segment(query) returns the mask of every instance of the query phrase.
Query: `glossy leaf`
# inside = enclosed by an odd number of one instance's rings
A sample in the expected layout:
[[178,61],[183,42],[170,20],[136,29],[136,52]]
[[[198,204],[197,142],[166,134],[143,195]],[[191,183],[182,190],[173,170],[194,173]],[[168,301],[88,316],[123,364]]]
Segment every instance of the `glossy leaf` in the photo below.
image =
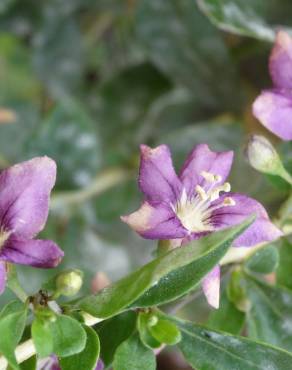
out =
[[271,0],[198,0],[198,4],[201,9],[217,27],[229,32],[252,37],[268,41],[274,41],[275,33],[278,25],[270,19],[275,19],[275,13],[279,13],[279,21],[284,20],[285,14],[285,9],[287,13],[291,7],[288,1],[281,1],[281,3]]
[[151,349],[155,348],[159,348],[161,344],[161,342],[154,338],[150,332],[149,327],[149,321],[154,321],[152,320],[158,321],[158,317],[150,313],[151,314],[144,312],[140,312],[138,316],[137,323],[137,327],[142,343],[147,347],[151,348]]
[[152,261],[133,273],[104,289],[98,294],[81,299],[77,304],[83,310],[97,317],[109,317],[123,310],[139,297],[152,286],[153,286],[141,299],[133,304],[134,307],[155,305],[170,301],[184,294],[195,286],[207,272],[209,272],[223,256],[235,238],[247,228],[251,223],[254,220],[250,218],[241,224],[217,233],[214,233],[199,240],[192,242],[183,248],[178,248]]
[[166,319],[159,318],[157,323],[154,325],[149,327],[149,331],[154,338],[161,343],[169,345],[173,345],[178,343],[181,339],[181,334],[178,328],[175,324],[171,322]]
[[274,347],[242,337],[230,335],[223,332],[216,331],[188,322],[175,320],[181,331],[182,335],[182,339],[178,346],[182,352],[187,361],[190,365],[198,370],[265,370],[269,368],[276,370],[290,370],[292,358],[291,354],[278,348]]
[[99,324],[95,328],[99,336],[101,345],[101,357],[106,366],[108,366],[112,363],[115,351],[116,351],[117,347],[129,337],[130,337],[135,329],[136,323],[136,313],[132,311],[128,311],[112,318],[104,321]]
[[135,333],[120,345],[115,353],[113,365],[113,370],[149,370],[156,370],[156,361],[155,356],[152,350],[144,346],[139,337],[137,333]]
[[60,363],[62,370],[78,370],[82,369],[91,370],[95,370],[96,364],[98,360],[99,355],[100,347],[99,339],[96,333],[92,328],[88,327],[84,327],[87,335],[86,343],[85,347],[82,352],[79,353],[72,356],[66,357],[60,359]]
[[292,293],[286,289],[269,285],[253,278],[248,278],[247,291],[248,297],[251,303],[251,308],[247,315],[248,332],[250,337],[263,341],[288,350],[291,351],[292,341],[292,335],[291,331],[292,319]]
[[0,320],[0,351],[6,358],[10,366],[16,370],[20,370],[16,360],[14,351],[22,336],[25,326],[27,315],[27,307],[23,304],[19,305],[18,303],[12,302],[2,310]]
[[279,254],[278,250],[275,246],[271,245],[268,246],[255,252],[245,263],[246,268],[250,269],[249,270],[257,273],[266,274],[273,272],[277,267],[279,263]]
[[64,357],[71,356],[82,351],[85,347],[86,343],[86,333],[81,324],[72,318],[64,315],[58,315],[53,319],[47,320],[36,318],[32,326],[32,337],[38,353],[42,358],[51,354],[55,354],[60,357]]

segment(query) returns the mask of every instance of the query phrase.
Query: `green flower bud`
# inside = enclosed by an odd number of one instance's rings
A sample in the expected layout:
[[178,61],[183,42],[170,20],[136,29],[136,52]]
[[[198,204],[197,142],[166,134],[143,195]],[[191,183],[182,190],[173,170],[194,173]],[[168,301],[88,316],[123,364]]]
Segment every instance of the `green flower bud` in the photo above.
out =
[[248,160],[252,167],[259,171],[267,174],[276,175],[280,175],[283,170],[283,166],[280,158],[277,152],[273,146],[265,137],[257,135],[253,135],[249,140],[247,148],[246,153]]
[[74,270],[68,270],[61,273],[57,276],[56,281],[56,288],[57,292],[61,295],[68,296],[72,296],[78,293],[82,286],[83,280],[83,273],[79,270]]

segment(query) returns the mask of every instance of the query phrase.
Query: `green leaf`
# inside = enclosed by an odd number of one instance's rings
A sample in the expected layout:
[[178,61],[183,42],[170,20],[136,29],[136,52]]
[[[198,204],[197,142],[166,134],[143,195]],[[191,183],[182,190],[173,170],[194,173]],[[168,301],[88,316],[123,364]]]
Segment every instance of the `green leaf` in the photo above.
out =
[[182,339],[178,346],[184,356],[191,366],[199,370],[265,370],[269,368],[276,370],[291,370],[292,355],[289,353],[280,349],[242,337],[230,335],[223,332],[215,331],[189,322],[185,322],[181,320],[173,319],[180,329],[182,334]]
[[[253,222],[251,218],[240,225],[209,235],[206,237],[193,242],[179,250],[182,251],[186,248],[189,248],[190,253],[194,252],[193,263],[191,256],[187,257],[188,265],[175,269],[161,278],[156,285],[147,291],[146,291],[144,295],[132,304],[133,307],[145,307],[157,305],[162,303],[166,303],[179,297],[185,294],[194,288],[200,281],[220,260],[224,255],[229,247],[239,234],[240,234]],[[196,252],[202,251],[206,252],[196,256]]]
[[27,315],[27,306],[23,304],[19,305],[17,302],[12,302],[3,309],[0,316],[0,352],[4,355],[7,360],[9,364],[13,369],[18,370],[19,368],[16,360],[14,351],[22,336],[25,326]]
[[72,318],[64,315],[57,315],[54,320],[46,320],[39,318],[35,319],[32,325],[32,337],[38,353],[42,358],[53,353],[60,357],[64,357],[71,356],[82,351],[85,347],[86,343],[86,333],[81,324]]
[[152,336],[149,330],[149,321],[158,320],[157,316],[154,315],[156,314],[150,313],[140,312],[138,316],[137,324],[137,328],[139,332],[140,338],[143,344],[151,349],[154,348],[159,348],[162,344]]
[[[140,43],[145,46],[150,59],[167,75],[179,86],[187,87],[194,94],[195,98],[201,100],[205,104],[215,105],[234,98],[231,91],[236,85],[236,79],[234,68],[229,57],[227,50],[219,33],[205,18],[198,9],[195,1],[183,0],[178,1],[174,0],[142,0],[138,2],[135,26]],[[221,80],[226,82],[214,84],[214,80]]]
[[157,323],[153,326],[149,326],[149,331],[154,338],[161,343],[163,343],[169,345],[173,345],[178,343],[181,339],[181,334],[179,330],[175,324],[165,319],[163,319],[159,318]]
[[95,370],[96,364],[99,356],[100,346],[99,339],[96,333],[92,328],[88,327],[84,327],[87,335],[86,345],[82,352],[65,358],[60,358],[60,365],[63,370],[78,370],[82,369],[91,370]]
[[290,291],[283,288],[270,286],[251,277],[247,279],[247,291],[248,297],[252,304],[251,308],[247,315],[248,333],[250,337],[261,340],[279,347],[286,349],[290,351],[292,347],[292,334],[291,330],[292,322],[292,294]]
[[232,272],[229,281],[228,280],[227,288],[226,292],[229,300],[235,305],[237,309],[243,312],[244,312],[248,311],[250,307],[250,303],[247,297],[246,288],[246,282],[244,273],[241,267],[236,267]]
[[223,256],[235,238],[239,235],[252,223],[254,218],[250,218],[241,224],[210,235],[193,242],[183,248],[178,248],[152,261],[133,273],[104,289],[98,294],[83,298],[77,304],[80,308],[94,316],[102,318],[110,317],[123,310],[133,302],[145,292],[148,291],[141,299],[133,304],[134,307],[151,306],[167,302],[177,298],[181,296],[193,288],[218,262]]
[[154,354],[152,350],[144,346],[140,340],[137,332],[130,337],[119,346],[115,354],[114,359],[113,366],[113,370],[156,370],[156,359]]
[[118,346],[128,338],[132,334],[135,329],[136,323],[136,313],[132,311],[129,311],[102,322],[96,326],[96,330],[99,336],[101,345],[101,356],[105,365],[108,366],[112,363],[115,352]]
[[249,270],[257,273],[266,274],[273,272],[277,267],[279,263],[279,254],[278,250],[275,246],[271,245],[268,245],[268,246],[255,252],[245,263],[245,267]]
[[289,239],[282,239],[280,243],[279,252],[279,259],[280,259],[277,271],[276,272],[277,279],[277,283],[292,290],[292,243],[290,243]]
[[287,18],[287,14],[291,14],[291,2],[287,1],[281,1],[281,6],[277,1],[269,0],[198,0],[198,4],[201,9],[215,25],[225,31],[268,41],[273,41],[275,36],[276,31],[280,22],[285,23],[284,18]]
[[21,370],[36,370],[37,368],[37,361],[36,356],[32,356],[32,357],[20,364],[20,366]]
[[207,326],[213,329],[217,330],[221,330],[228,333],[233,334],[239,334],[244,324],[245,318],[245,314],[241,311],[239,311],[236,307],[228,298],[225,289],[220,298],[220,307],[216,310],[212,310],[208,319]]
[[53,353],[54,348],[54,344],[50,326],[48,321],[46,321],[42,318],[36,317],[32,324],[31,329],[31,333],[35,348],[38,355],[38,356],[42,358],[48,356]]

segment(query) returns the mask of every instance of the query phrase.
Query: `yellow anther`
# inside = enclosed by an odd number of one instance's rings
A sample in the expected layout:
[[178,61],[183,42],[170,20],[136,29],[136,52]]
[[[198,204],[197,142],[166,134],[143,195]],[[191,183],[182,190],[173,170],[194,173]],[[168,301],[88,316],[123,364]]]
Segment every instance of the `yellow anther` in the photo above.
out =
[[208,196],[203,188],[199,185],[198,184],[195,188],[196,192],[197,192],[201,199],[202,200],[204,201],[208,199]]
[[204,178],[207,182],[213,183],[217,180],[215,180],[216,176],[211,173],[204,171],[202,171],[201,174],[202,178],[203,176]]
[[232,206],[236,205],[236,203],[233,198],[229,197],[226,197],[223,202],[223,205],[226,206]]
[[222,180],[222,176],[218,175],[215,175],[214,178],[216,182],[220,182]]
[[225,192],[230,192],[231,188],[231,187],[230,183],[226,182],[227,183],[224,183],[221,190],[223,190]]

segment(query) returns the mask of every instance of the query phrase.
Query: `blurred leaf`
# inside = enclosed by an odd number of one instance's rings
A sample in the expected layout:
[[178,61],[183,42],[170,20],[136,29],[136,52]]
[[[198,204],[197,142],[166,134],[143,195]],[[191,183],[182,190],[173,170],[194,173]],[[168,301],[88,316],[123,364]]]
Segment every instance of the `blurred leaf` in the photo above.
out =
[[273,272],[277,267],[279,263],[279,254],[278,250],[275,246],[271,245],[269,245],[257,251],[245,262],[245,265],[249,270],[257,273],[266,274]]
[[[268,41],[274,41],[275,33],[278,27],[279,28],[278,24],[275,24],[275,14],[278,15],[278,22],[280,21],[285,22],[290,11],[290,18],[292,13],[291,3],[288,2],[290,1],[280,0],[197,0],[201,9],[217,27],[229,32],[252,37]],[[292,32],[292,28],[287,30]]]
[[277,279],[277,283],[292,290],[292,245],[289,240],[290,239],[286,239],[282,238],[280,242],[279,251],[279,257],[280,259],[278,267],[276,273]]
[[156,359],[154,354],[152,350],[144,346],[140,340],[138,334],[134,334],[121,344],[118,348],[115,354],[113,366],[113,370],[138,370],[156,370]]
[[220,307],[216,310],[212,310],[209,317],[207,322],[207,326],[215,330],[221,330],[228,333],[233,334],[239,334],[243,327],[245,320],[245,314],[241,311],[239,311],[236,307],[228,298],[225,289],[220,298]]
[[84,54],[85,52],[78,24],[73,17],[65,17],[61,14],[59,9],[53,7],[44,12],[42,26],[35,37],[34,41],[33,62],[37,75],[43,81],[50,93],[55,98],[64,98],[68,95],[77,94],[78,88],[81,84],[82,75],[84,67]]
[[112,318],[104,321],[99,324],[95,328],[100,338],[101,348],[101,357],[106,366],[108,366],[112,363],[115,352],[118,346],[128,338],[130,337],[134,330],[136,325],[136,313],[132,311],[128,311]]
[[95,370],[97,361],[98,360],[100,347],[99,339],[96,333],[92,328],[88,327],[84,327],[87,335],[86,345],[82,352],[75,355],[60,359],[60,365],[63,370],[78,370],[82,369],[91,370]]
[[[201,279],[205,275],[214,267],[223,256],[234,239],[244,231],[251,223],[254,219],[250,218],[239,225],[221,231],[192,242],[183,248],[178,248],[169,252],[145,265],[141,268],[106,288],[97,294],[83,298],[77,303],[80,308],[96,317],[104,318],[112,316],[120,312],[132,303],[134,307],[147,307],[167,302],[179,297],[195,286]],[[143,297],[136,301],[141,296]]]
[[16,359],[14,351],[20,340],[22,336],[25,326],[27,315],[27,306],[23,304],[19,305],[16,301],[9,304],[2,310],[0,320],[0,352],[4,355],[7,360],[9,364],[13,369],[18,370],[19,368]]
[[198,370],[236,370],[262,370],[270,368],[274,370],[290,370],[292,358],[292,355],[287,352],[275,347],[272,347],[263,343],[255,342],[246,338],[227,334],[223,332],[213,331],[207,328],[194,324],[180,320],[173,320],[179,327],[182,333],[182,340],[178,345],[184,356],[191,365]]
[[249,278],[247,287],[248,287],[247,293],[252,305],[250,310],[247,315],[248,332],[249,336],[255,339],[260,340],[291,351],[292,339],[292,334],[291,330],[292,320],[292,293],[283,288],[270,286],[253,278]]
[[[161,0],[144,0],[139,2],[136,17],[136,28],[138,36],[145,46],[152,61],[177,84],[189,87],[197,98],[205,104],[213,106],[223,102],[228,98],[234,100],[234,91],[236,84],[236,76],[223,42],[218,33],[199,11],[195,1],[183,0],[178,1],[174,0],[165,1]],[[213,84],[215,79],[217,83]]]
[[143,124],[143,120],[146,115],[149,108],[156,99],[167,91],[171,86],[168,80],[154,67],[148,63],[131,66],[121,71],[108,81],[103,84],[97,96],[92,97],[92,105],[98,119],[98,126],[103,139],[104,150],[107,154],[107,162],[114,164],[119,162],[120,158],[127,159],[130,154],[132,154],[133,148],[137,148],[143,138],[136,139],[137,134]]
[[57,184],[60,188],[81,187],[87,185],[95,176],[101,165],[101,150],[98,137],[93,123],[90,117],[76,101],[65,101],[67,102],[56,106],[34,135],[34,139],[27,142],[29,156],[49,155],[57,162],[58,170]]

